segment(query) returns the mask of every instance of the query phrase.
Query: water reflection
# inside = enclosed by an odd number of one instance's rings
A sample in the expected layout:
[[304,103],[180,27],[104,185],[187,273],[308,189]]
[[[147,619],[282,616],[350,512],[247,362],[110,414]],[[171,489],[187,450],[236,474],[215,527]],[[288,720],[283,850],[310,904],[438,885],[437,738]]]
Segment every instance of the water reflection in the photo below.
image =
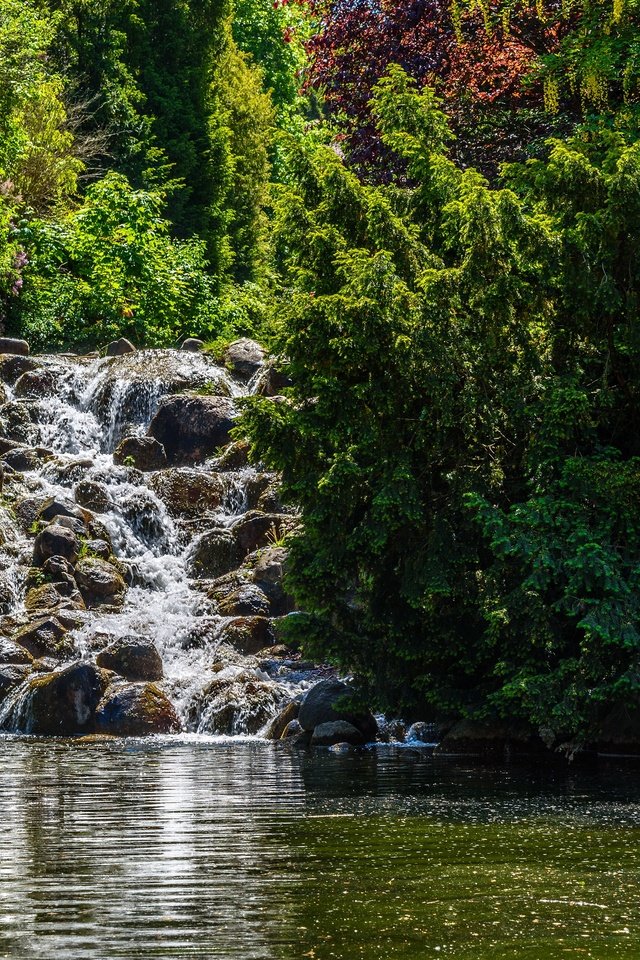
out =
[[407,960],[439,955],[460,958],[636,958],[640,955],[638,851],[640,811],[637,771],[516,771],[439,764],[417,751],[379,751],[357,756],[291,754],[264,743],[214,743],[207,741],[47,742],[1,739],[0,956],[6,958],[214,958],[218,960],[290,960],[308,955],[319,960],[397,957]]

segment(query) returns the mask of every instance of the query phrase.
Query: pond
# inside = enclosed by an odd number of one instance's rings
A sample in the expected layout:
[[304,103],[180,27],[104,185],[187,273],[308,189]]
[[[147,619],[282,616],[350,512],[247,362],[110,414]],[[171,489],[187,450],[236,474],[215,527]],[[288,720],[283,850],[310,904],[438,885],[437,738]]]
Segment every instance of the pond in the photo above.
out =
[[384,747],[359,753],[298,752],[259,742],[190,736],[141,740],[41,740],[13,737],[1,738],[0,957],[69,960],[128,958],[208,958],[212,960],[314,960],[449,957],[472,960],[640,957],[640,772],[637,766],[590,768],[484,768],[467,762],[436,760],[425,750]]

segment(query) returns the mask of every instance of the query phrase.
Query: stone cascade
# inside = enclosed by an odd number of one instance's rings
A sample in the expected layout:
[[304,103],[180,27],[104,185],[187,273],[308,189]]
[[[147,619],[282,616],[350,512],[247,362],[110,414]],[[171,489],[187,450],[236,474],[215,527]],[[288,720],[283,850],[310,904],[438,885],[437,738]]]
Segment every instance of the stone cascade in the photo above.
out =
[[300,705],[319,682],[336,683],[330,670],[304,662],[281,642],[284,622],[296,614],[282,584],[287,558],[285,539],[300,520],[280,502],[277,477],[248,463],[246,446],[231,437],[240,398],[255,390],[270,395],[283,380],[272,373],[258,344],[241,340],[219,364],[196,344],[182,350],[111,349],[109,357],[30,356],[27,350],[0,353],[0,460],[3,488],[0,504],[0,731],[38,735],[109,734],[119,736],[182,732],[213,735],[286,737],[299,741],[362,743],[376,732],[370,720],[316,709],[313,729],[298,719]]

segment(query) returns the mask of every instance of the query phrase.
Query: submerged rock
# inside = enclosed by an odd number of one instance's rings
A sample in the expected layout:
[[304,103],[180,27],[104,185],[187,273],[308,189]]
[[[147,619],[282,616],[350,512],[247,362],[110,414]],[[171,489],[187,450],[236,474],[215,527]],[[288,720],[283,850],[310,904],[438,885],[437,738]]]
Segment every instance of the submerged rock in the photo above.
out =
[[265,738],[272,740],[280,740],[295,720],[298,728],[294,728],[295,732],[300,732],[302,728],[297,721],[299,709],[299,702],[293,701],[285,706],[271,722],[265,732]]
[[209,456],[218,448],[229,442],[229,433],[233,426],[236,412],[232,401],[226,397],[185,395],[183,396],[170,396],[163,399],[149,427],[148,434],[164,445],[169,462],[173,464],[199,461]]
[[333,720],[335,721],[325,722],[316,726],[313,732],[311,742],[311,746],[332,746],[337,744],[344,743],[354,746],[363,745],[366,740],[362,732],[352,724],[344,720]]
[[153,683],[113,683],[107,690],[97,707],[95,721],[96,730],[101,733],[108,733],[120,736],[144,736],[154,734],[163,734],[180,731],[181,724],[173,706],[159,687]]
[[105,669],[111,670],[130,681],[156,681],[163,678],[163,663],[156,646],[150,641],[134,637],[125,637],[113,641],[96,656],[96,664]]

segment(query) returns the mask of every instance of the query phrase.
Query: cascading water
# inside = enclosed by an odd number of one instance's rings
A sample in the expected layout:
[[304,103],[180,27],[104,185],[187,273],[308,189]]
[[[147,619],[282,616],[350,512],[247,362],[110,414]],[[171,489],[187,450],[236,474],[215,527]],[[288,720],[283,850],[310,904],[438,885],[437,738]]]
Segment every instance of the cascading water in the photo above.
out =
[[[162,658],[164,675],[160,685],[175,708],[184,729],[213,734],[258,734],[281,708],[322,674],[297,671],[294,661],[283,661],[273,667],[264,656],[248,655],[229,642],[229,632],[258,622],[262,628],[274,611],[259,608],[260,617],[248,618],[242,604],[264,602],[259,590],[245,583],[238,571],[243,559],[224,568],[228,592],[240,589],[240,607],[226,610],[210,592],[220,570],[202,579],[194,561],[194,546],[208,530],[220,532],[221,539],[250,509],[274,479],[242,463],[228,466],[212,457],[185,465],[143,472],[124,462],[114,463],[114,451],[123,437],[144,437],[163,397],[184,395],[219,396],[228,402],[254,389],[256,380],[243,384],[205,355],[174,351],[145,351],[117,358],[40,357],[32,363],[48,386],[44,397],[35,382],[29,391],[24,386],[6,386],[6,402],[0,410],[0,425],[14,417],[29,423],[29,448],[39,450],[40,458],[22,471],[7,477],[5,506],[0,510],[0,561],[4,570],[2,634],[6,637],[44,611],[25,609],[25,587],[31,566],[36,528],[29,530],[15,518],[30,500],[74,503],[81,486],[102,498],[92,512],[105,531],[129,584],[123,604],[75,610],[65,640],[68,652],[59,663],[33,666],[58,672],[71,662],[92,661],[100,647],[124,637],[153,641]],[[33,673],[14,687],[0,706],[0,728],[29,732],[25,704],[34,685]],[[178,510],[166,492],[172,484],[187,484],[187,497]],[[253,511],[251,523],[262,522],[268,513]],[[262,530],[262,546],[278,540]],[[201,490],[219,493],[200,503]]]

